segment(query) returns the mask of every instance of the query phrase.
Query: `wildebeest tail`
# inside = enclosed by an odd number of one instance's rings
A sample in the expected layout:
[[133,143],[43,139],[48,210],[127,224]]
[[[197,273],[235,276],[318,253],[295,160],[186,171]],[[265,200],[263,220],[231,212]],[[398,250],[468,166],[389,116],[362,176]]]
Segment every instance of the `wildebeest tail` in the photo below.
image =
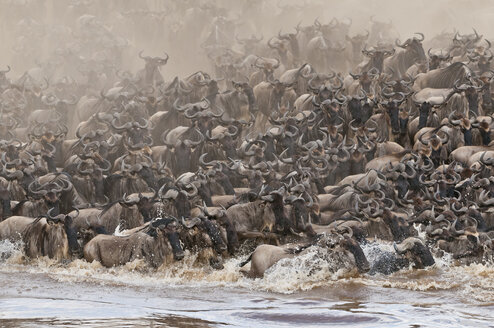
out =
[[244,261],[240,263],[239,267],[243,267],[244,266],[249,262],[250,262],[254,253],[253,251],[248,258]]

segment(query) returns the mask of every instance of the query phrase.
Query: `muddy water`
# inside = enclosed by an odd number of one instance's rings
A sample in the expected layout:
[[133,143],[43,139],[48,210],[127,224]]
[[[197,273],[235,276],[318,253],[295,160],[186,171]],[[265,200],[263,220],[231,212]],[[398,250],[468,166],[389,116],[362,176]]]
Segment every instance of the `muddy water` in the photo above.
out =
[[[476,265],[465,267],[456,266],[447,258],[437,259],[435,267],[425,270],[403,270],[390,276],[360,276],[320,263],[310,253],[304,258],[282,261],[268,271],[263,279],[250,280],[243,277],[238,268],[241,259],[228,259],[223,270],[215,271],[193,264],[195,258],[189,254],[182,263],[152,271],[139,260],[122,267],[109,269],[80,260],[69,263],[56,263],[48,259],[26,260],[19,246],[0,241],[0,327],[136,327],[164,326],[169,327],[307,327],[330,326],[369,327],[440,327],[459,326],[488,327],[494,325],[494,266]],[[374,244],[363,248],[370,261],[390,245]]]

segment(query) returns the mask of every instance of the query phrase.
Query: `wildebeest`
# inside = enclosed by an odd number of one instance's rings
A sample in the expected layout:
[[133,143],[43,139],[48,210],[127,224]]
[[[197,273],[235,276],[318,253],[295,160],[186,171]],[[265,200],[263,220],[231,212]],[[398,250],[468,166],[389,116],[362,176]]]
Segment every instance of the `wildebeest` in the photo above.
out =
[[22,240],[24,243],[24,249],[25,253],[28,257],[35,258],[41,256],[46,256],[57,260],[70,259],[70,257],[80,251],[76,234],[72,226],[73,216],[61,214],[53,217],[51,213],[53,209],[51,209],[45,217],[38,217],[26,226],[22,232]]
[[335,271],[344,268],[350,270],[355,268],[361,273],[366,273],[369,269],[369,264],[360,246],[352,238],[347,235],[333,234],[335,235],[325,235],[321,236],[313,243],[291,247],[287,246],[283,247],[270,245],[261,245],[250,255],[248,259],[241,264],[242,267],[250,261],[251,263],[249,271],[244,273],[248,276],[254,278],[263,276],[267,270],[279,261],[286,258],[292,258],[296,256],[301,256],[308,251],[310,246],[314,246],[322,248],[321,252],[316,256],[320,256],[325,260],[330,261],[336,265],[340,265],[343,267],[335,267],[331,269]]
[[423,62],[427,60],[424,50],[422,46],[422,42],[424,39],[424,35],[421,33],[417,33],[421,38],[415,38],[415,37],[407,39],[405,42],[400,44],[398,39],[395,43],[395,45],[403,49],[403,50],[397,52],[390,57],[384,59],[383,68],[383,72],[390,75],[392,79],[399,79],[404,77],[406,72],[410,66],[416,63]]
[[472,81],[472,72],[464,63],[458,62],[450,65],[444,68],[440,68],[424,73],[418,75],[414,83],[413,88],[416,92],[426,88],[444,89],[451,88],[455,87],[456,84],[460,85]]
[[88,242],[84,248],[84,257],[88,262],[98,261],[104,266],[109,267],[121,265],[139,259],[143,259],[150,265],[155,268],[160,266],[164,263],[170,263],[174,260],[180,260],[184,257],[184,253],[180,245],[179,239],[174,227],[175,220],[168,218],[164,218],[153,221],[141,231],[135,232],[127,236],[98,235]]

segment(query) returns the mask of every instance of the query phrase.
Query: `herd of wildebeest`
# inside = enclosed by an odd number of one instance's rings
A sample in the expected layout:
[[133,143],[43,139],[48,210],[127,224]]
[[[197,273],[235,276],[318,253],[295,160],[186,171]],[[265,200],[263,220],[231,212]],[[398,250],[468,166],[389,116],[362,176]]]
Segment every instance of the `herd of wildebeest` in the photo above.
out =
[[[43,75],[43,67],[36,67],[13,79],[8,63],[0,73],[0,200],[0,240],[22,241],[25,257],[32,258],[43,256],[59,260],[82,258],[111,268],[141,258],[153,268],[182,260],[187,252],[197,255],[196,264],[219,269],[228,257],[244,256],[243,271],[251,277],[259,277],[280,259],[298,257],[317,246],[322,258],[360,273],[391,273],[407,267],[420,269],[434,265],[434,258],[448,254],[458,265],[489,262],[494,252],[493,172],[494,149],[491,145],[492,105],[491,43],[475,30],[470,34],[444,32],[430,39],[431,48],[424,51],[424,34],[416,33],[403,40],[386,38],[389,25],[371,20],[372,29],[351,37],[349,33],[350,20],[315,21],[308,25],[297,24],[290,33],[229,39],[228,21],[222,16],[214,17],[211,34],[201,47],[211,66],[191,75],[165,79],[161,73],[174,59],[165,54],[154,58],[140,50],[143,68],[134,73],[94,60],[84,67],[85,82],[77,82],[69,76],[56,80]],[[120,48],[111,43],[112,35],[94,16],[81,16],[82,33],[71,35],[86,50],[95,42],[117,56]],[[395,247],[370,264],[361,246],[378,239]],[[94,90],[104,80],[106,88]]]

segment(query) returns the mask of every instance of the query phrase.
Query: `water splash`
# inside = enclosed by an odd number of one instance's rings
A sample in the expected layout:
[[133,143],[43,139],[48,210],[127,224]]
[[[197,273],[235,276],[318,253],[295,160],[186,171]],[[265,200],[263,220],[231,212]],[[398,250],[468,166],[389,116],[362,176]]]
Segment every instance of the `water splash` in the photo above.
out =
[[317,287],[328,286],[335,282],[339,279],[352,277],[357,275],[356,271],[351,267],[346,264],[345,260],[340,257],[338,253],[329,252],[319,247],[311,247],[305,252],[298,256],[281,260],[266,271],[262,279],[256,279],[253,284],[259,289],[274,292],[288,294],[298,291],[305,291],[313,289]]
[[[436,258],[435,266],[422,270],[406,268],[387,276],[379,275],[361,275],[345,265],[344,261],[337,256],[330,256],[322,248],[312,247],[298,256],[281,260],[266,271],[264,278],[252,279],[244,277],[239,266],[244,257],[225,259],[223,270],[213,270],[210,266],[199,263],[197,255],[188,252],[182,261],[163,265],[157,269],[150,268],[143,260],[136,260],[120,267],[106,268],[97,262],[89,263],[82,259],[61,263],[46,257],[28,259],[24,256],[22,242],[14,243],[7,241],[0,241],[0,272],[19,272],[42,273],[49,275],[53,279],[65,282],[90,282],[104,285],[159,286],[212,287],[216,286],[229,287],[239,287],[251,290],[264,291],[287,294],[323,287],[329,288],[343,284],[358,284],[374,287],[394,288],[417,291],[455,291],[472,301],[488,301],[494,299],[494,266],[490,264],[474,264],[467,266],[456,266],[449,254]],[[371,265],[385,252],[393,252],[392,244],[388,242],[375,241],[362,246],[363,250]]]
[[13,242],[6,240],[2,240],[0,243],[0,264],[21,264],[25,262],[25,258],[23,252],[23,244],[21,241]]

